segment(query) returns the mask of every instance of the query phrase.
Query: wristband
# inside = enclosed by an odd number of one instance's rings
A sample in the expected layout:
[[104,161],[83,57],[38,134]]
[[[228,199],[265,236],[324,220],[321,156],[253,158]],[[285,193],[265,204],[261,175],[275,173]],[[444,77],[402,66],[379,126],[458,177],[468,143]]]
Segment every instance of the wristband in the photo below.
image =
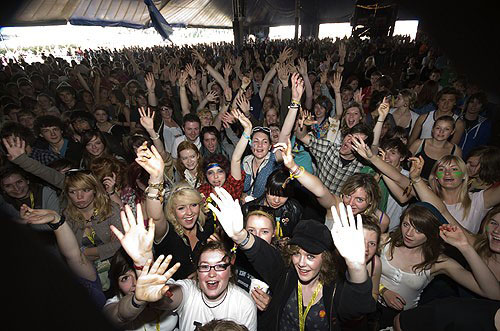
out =
[[144,267],[145,266],[138,266],[134,264],[133,266],[135,270],[137,270],[142,271]]
[[157,133],[156,137],[151,137],[152,140],[156,140],[160,139],[159,133],[158,135]]
[[249,136],[244,132],[242,132],[242,136],[249,141],[251,141],[251,137]]
[[65,223],[65,218],[63,214],[62,216],[61,214],[60,219],[57,223],[48,223],[48,225],[51,229],[55,231],[56,230],[62,225]]
[[138,309],[139,309],[143,307],[139,304],[135,302],[134,297],[135,299],[135,294],[133,294],[131,301],[133,307],[137,308]]
[[247,231],[247,235],[245,239],[239,244],[237,245],[241,248],[243,247],[249,242],[250,238],[250,232]]

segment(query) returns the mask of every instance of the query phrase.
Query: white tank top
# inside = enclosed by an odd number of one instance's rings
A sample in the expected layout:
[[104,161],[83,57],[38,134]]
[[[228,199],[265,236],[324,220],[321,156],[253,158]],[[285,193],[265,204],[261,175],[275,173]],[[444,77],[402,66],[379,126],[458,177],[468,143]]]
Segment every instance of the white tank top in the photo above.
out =
[[[432,138],[432,128],[434,124],[435,120],[435,114],[436,110],[429,112],[426,119],[425,120],[422,124],[422,128],[420,136],[420,139]],[[458,120],[458,115],[454,114],[452,116],[456,122],[457,118]]]
[[[401,269],[393,267],[388,260],[386,255],[388,254],[390,244],[386,244],[383,249],[381,256],[382,269],[381,282],[386,288],[399,294],[405,299],[406,303],[404,310],[410,309],[416,307],[420,298],[420,295],[425,287],[427,286],[432,279],[429,269],[422,272],[415,273],[413,272],[409,273],[401,270]],[[385,304],[381,298],[381,304]]]

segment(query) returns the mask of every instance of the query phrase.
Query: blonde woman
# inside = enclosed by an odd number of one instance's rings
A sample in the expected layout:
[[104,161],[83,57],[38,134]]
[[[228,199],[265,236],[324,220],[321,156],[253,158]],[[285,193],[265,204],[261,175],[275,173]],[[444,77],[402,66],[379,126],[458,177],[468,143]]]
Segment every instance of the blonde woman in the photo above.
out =
[[112,234],[110,230],[110,224],[118,228],[122,228],[120,217],[120,208],[118,204],[112,201],[106,192],[103,186],[90,171],[84,170],[73,171],[69,170],[66,175],[64,187],[64,196],[68,202],[63,214],[74,233],[83,254],[96,265],[103,287],[103,291],[109,289],[109,281],[107,277],[107,271],[109,267],[108,259],[110,259],[120,247],[120,243]]
[[173,263],[180,262],[181,266],[176,275],[177,279],[185,279],[196,271],[196,265],[194,261],[195,254],[203,243],[214,233],[214,222],[212,217],[207,220],[201,209],[202,197],[198,191],[186,183],[180,183],[173,188],[165,204],[163,198],[165,193],[163,171],[163,160],[154,146],[150,149],[146,147],[138,150],[136,162],[140,164],[150,175],[148,186],[145,191],[146,195],[146,208],[148,216],[154,220],[155,226],[155,250],[157,254],[174,255]]

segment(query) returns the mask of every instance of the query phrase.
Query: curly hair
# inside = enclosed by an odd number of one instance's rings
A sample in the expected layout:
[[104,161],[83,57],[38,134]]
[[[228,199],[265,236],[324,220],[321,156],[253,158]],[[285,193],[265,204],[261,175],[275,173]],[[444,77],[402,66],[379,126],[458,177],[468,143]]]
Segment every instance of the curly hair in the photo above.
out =
[[[319,273],[319,279],[323,284],[327,284],[332,282],[338,277],[339,273],[339,267],[337,259],[334,256],[333,252],[326,250],[321,253],[322,262]],[[287,245],[282,252],[285,263],[285,265],[289,265],[292,266],[292,256],[298,253],[301,247],[297,245]]]

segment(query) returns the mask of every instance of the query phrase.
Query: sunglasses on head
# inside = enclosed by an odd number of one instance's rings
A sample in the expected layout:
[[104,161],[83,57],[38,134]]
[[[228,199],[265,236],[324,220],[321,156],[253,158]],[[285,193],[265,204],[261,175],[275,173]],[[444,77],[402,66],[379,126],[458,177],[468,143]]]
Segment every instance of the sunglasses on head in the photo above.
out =
[[270,128],[266,127],[259,126],[252,128],[252,134],[258,132],[264,132],[270,134],[271,132]]

